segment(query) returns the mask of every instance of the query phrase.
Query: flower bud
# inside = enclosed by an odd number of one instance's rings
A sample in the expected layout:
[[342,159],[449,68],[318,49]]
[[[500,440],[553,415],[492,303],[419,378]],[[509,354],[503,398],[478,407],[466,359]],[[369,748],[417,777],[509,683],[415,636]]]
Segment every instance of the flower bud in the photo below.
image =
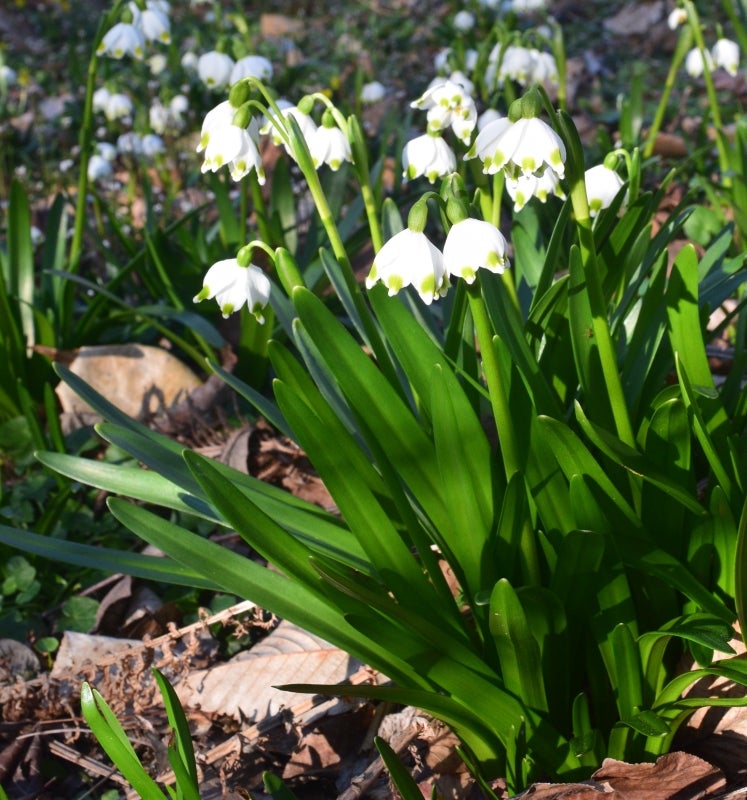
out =
[[306,95],[300,99],[297,105],[298,110],[303,114],[310,115],[313,109],[315,102],[314,98],[310,95]]
[[248,127],[252,119],[252,110],[249,103],[244,103],[235,113],[232,120],[232,124],[240,128],[245,129]]
[[427,202],[425,198],[420,198],[412,207],[408,215],[408,221],[407,226],[410,231],[418,233],[422,233],[426,227],[428,213]]
[[236,258],[237,262],[240,267],[248,267],[250,264],[254,249],[252,245],[249,244],[242,247],[238,252]]
[[248,81],[240,80],[231,87],[229,94],[229,101],[234,108],[239,108],[248,101],[251,92],[251,88]]

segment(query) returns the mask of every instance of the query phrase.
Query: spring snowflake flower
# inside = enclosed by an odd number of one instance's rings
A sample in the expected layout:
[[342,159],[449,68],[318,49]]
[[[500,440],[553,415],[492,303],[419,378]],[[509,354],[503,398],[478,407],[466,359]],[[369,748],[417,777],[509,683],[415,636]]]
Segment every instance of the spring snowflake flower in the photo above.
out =
[[376,103],[382,100],[386,94],[386,90],[383,84],[378,81],[374,81],[364,84],[361,88],[361,92],[360,99],[363,104],[368,105]]
[[564,143],[557,133],[548,125],[537,117],[524,117],[509,125],[496,137],[491,139],[488,135],[492,127],[499,125],[501,121],[487,126],[480,135],[486,137],[484,143],[480,144],[478,138],[467,156],[474,150],[483,158],[484,171],[491,174],[505,168],[508,177],[515,178],[521,175],[541,174],[546,168],[554,171],[560,179],[564,177],[566,152]]
[[8,87],[16,84],[18,80],[18,75],[16,71],[7,65],[3,64],[0,67],[0,86]]
[[735,41],[721,37],[714,45],[711,50],[711,56],[716,67],[726,70],[730,75],[735,76],[738,70],[740,58],[739,46]]
[[473,99],[461,84],[451,79],[436,79],[421,97],[411,103],[411,107],[422,109],[427,109],[427,132],[436,133],[451,126],[454,133],[467,145],[477,121],[477,110]]
[[311,116],[287,101],[278,101],[277,105],[283,119],[275,121],[273,112],[271,111],[268,119],[260,129],[261,134],[269,133],[274,144],[278,146],[282,144],[291,157],[296,158],[283,138],[277,127],[285,128],[285,120],[291,117],[297,122],[303,137],[308,144],[313,138],[318,127]]
[[185,70],[190,71],[197,71],[199,60],[198,56],[193,51],[186,51],[182,56],[180,61],[181,65]]
[[122,93],[114,93],[109,95],[104,110],[104,114],[109,121],[127,118],[133,111],[133,104],[129,97]]
[[438,134],[431,134],[427,133],[407,142],[402,152],[403,178],[409,181],[424,175],[432,184],[439,178],[456,171],[456,161],[455,154],[445,140]]
[[541,175],[531,174],[519,174],[516,178],[507,177],[506,182],[507,192],[514,202],[514,211],[519,212],[528,202],[533,197],[537,197],[543,204],[551,194],[565,200],[565,194],[562,189],[558,176],[553,170],[546,169]]
[[156,41],[165,44],[169,44],[171,40],[170,31],[170,22],[168,16],[160,10],[153,7],[149,7],[142,11],[136,18],[135,24],[142,32],[147,41]]
[[254,129],[243,128],[232,124],[237,110],[229,101],[224,101],[207,113],[203,123],[200,141],[197,147],[197,152],[205,152],[204,160],[201,168],[201,172],[216,171],[227,164],[233,180],[238,181],[254,169],[257,171],[258,179],[262,185],[265,181],[265,175],[261,157],[254,137],[255,133]]
[[382,282],[387,288],[390,296],[396,295],[405,286],[412,285],[419,294],[424,303],[430,305],[436,297],[445,296],[449,285],[442,252],[430,242],[422,231],[418,232],[406,228],[387,241],[376,255],[370,272],[366,280],[366,286],[369,290],[378,282]]
[[211,51],[200,56],[197,63],[197,71],[199,77],[208,88],[215,89],[223,89],[228,85],[234,64],[233,59],[225,53],[221,53],[217,51]]
[[130,131],[119,136],[117,140],[116,147],[119,154],[126,155],[133,155],[137,156],[142,154],[142,139],[137,133]]
[[618,194],[624,183],[619,174],[614,170],[609,168],[603,163],[587,170],[584,177],[589,206],[590,217],[594,218],[601,210],[607,208]]
[[237,82],[245,78],[255,78],[264,81],[270,80],[273,75],[273,67],[271,62],[267,58],[257,55],[247,55],[237,61],[234,65],[230,74],[229,85],[233,86]]
[[193,298],[193,302],[201,302],[202,300],[215,298],[224,318],[241,309],[245,303],[260,324],[264,323],[263,310],[269,302],[271,287],[270,281],[261,269],[252,264],[242,267],[235,258],[218,261],[210,267],[204,278],[202,290]]
[[135,25],[131,23],[119,22],[112,27],[104,36],[97,49],[97,55],[107,55],[119,59],[128,54],[140,60],[144,57],[145,38],[143,32]]
[[502,136],[511,125],[510,120],[506,117],[499,116],[487,123],[479,132],[472,146],[464,158],[468,159],[479,157],[483,164],[484,173],[491,174],[498,172],[499,167],[495,166],[493,159],[497,144]]
[[668,15],[668,26],[671,30],[675,30],[680,26],[687,22],[687,13],[685,9],[681,8],[676,8]]
[[475,24],[475,18],[473,14],[466,10],[462,10],[455,15],[453,21],[454,29],[460,32],[466,32],[472,29]]
[[706,64],[710,72],[714,67],[713,58],[710,53],[706,49],[705,55],[696,47],[689,51],[685,59],[685,70],[691,77],[696,78],[701,77],[704,71]]
[[95,146],[96,154],[103,158],[107,161],[111,162],[115,160],[117,155],[117,148],[109,142],[98,142]]
[[100,87],[94,91],[92,98],[92,108],[94,112],[105,112],[111,93],[106,87]]
[[547,4],[547,0],[512,0],[511,4],[511,8],[515,13],[520,15],[537,13],[546,9]]
[[142,142],[142,153],[147,157],[152,158],[165,152],[165,145],[162,137],[153,133],[143,135]]
[[322,124],[314,130],[307,142],[314,166],[317,168],[326,162],[334,172],[338,170],[344,161],[352,162],[352,155],[350,143],[344,132],[334,124],[333,119],[329,125],[326,119]]
[[110,161],[98,154],[92,154],[89,159],[87,167],[87,177],[90,182],[96,182],[109,179],[112,175],[112,167]]
[[169,126],[171,120],[171,116],[168,108],[161,103],[157,98],[149,107],[148,116],[150,128],[157,134],[163,134]]
[[486,269],[491,272],[501,274],[510,264],[507,256],[508,244],[501,232],[491,223],[476,219],[466,218],[455,223],[451,228],[446,238],[443,253],[444,266],[449,276],[462,278],[469,284],[473,283],[478,269]]

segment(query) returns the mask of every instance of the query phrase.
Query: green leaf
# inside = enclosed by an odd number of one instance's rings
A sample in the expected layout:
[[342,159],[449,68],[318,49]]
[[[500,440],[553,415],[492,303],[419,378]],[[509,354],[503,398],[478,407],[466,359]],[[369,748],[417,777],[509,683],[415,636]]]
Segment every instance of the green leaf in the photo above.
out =
[[81,685],[81,708],[84,718],[98,741],[132,787],[144,800],[164,800],[165,796],[143,768],[122,727],[99,692],[85,682]]
[[297,800],[296,796],[284,783],[281,779],[269,771],[265,771],[262,775],[264,785],[267,791],[274,800]]
[[418,785],[390,745],[377,735],[374,739],[374,743],[390,775],[392,782],[403,800],[423,800],[423,795]]
[[207,579],[198,571],[194,571],[168,558],[147,555],[88,545],[40,535],[31,531],[0,526],[0,542],[20,550],[52,560],[116,574],[121,573],[148,580],[217,591],[221,585]]
[[527,706],[543,711],[548,711],[542,668],[542,659],[539,646],[531,631],[524,609],[514,589],[507,580],[501,579],[496,584],[491,595],[489,624],[495,643],[501,667],[501,672],[506,688],[521,699]]
[[735,600],[737,615],[743,640],[747,642],[747,501],[745,501],[740,518],[736,548],[734,574]]
[[35,281],[33,251],[31,236],[31,216],[29,202],[25,190],[20,182],[14,178],[11,184],[8,208],[8,269],[6,277],[9,294],[16,300],[26,347],[30,347],[35,344],[35,335],[33,315]]

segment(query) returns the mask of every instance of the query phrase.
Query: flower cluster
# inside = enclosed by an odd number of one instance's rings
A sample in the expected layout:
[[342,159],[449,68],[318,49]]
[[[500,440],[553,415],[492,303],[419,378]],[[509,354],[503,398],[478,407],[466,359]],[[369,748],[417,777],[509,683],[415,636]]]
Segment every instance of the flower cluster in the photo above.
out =
[[468,283],[474,282],[478,268],[501,274],[509,265],[507,253],[508,245],[500,231],[490,223],[472,218],[465,218],[456,222],[449,231],[442,251],[437,248],[416,225],[405,229],[388,240],[377,254],[365,284],[369,290],[379,281],[387,287],[390,297],[396,294],[404,287],[410,285],[417,291],[424,303],[431,304],[435,298],[442,297],[448,292],[450,277],[461,277]]
[[556,86],[558,82],[558,70],[554,56],[550,53],[518,45],[513,45],[504,46],[499,43],[493,47],[489,55],[485,75],[485,81],[487,86],[494,88],[501,86],[507,81],[513,81],[523,87],[534,84],[542,84],[548,86]]
[[169,3],[164,0],[146,0],[146,7],[141,10],[136,3],[131,2],[128,7],[131,21],[127,22],[122,21],[115,24],[103,37],[97,48],[97,56],[105,55],[118,59],[128,55],[142,61],[144,55],[146,42],[158,41],[167,45],[170,41]]
[[739,46],[735,41],[725,38],[719,38],[711,49],[702,51],[697,47],[690,50],[685,58],[685,69],[690,76],[696,78],[701,76],[706,68],[710,71],[716,68],[724,69],[728,74],[735,76],[739,68],[740,58]]

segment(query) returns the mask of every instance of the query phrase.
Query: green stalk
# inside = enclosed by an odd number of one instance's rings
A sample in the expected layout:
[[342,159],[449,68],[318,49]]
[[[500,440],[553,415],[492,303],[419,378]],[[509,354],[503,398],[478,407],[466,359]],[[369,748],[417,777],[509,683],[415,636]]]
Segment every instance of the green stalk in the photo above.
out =
[[[677,44],[664,85],[664,89],[651,126],[648,132],[642,153],[644,158],[648,158],[652,155],[656,138],[661,128],[671,94],[675,84],[677,74],[692,44],[692,32],[689,26],[683,26]],[[636,198],[630,198],[632,202]]]
[[610,331],[605,300],[600,279],[588,202],[582,170],[571,183],[570,197],[577,225],[579,245],[586,282],[586,288],[592,315],[592,328],[595,339],[618,437],[627,444],[635,448],[635,438],[632,428],[618,368],[617,359]]

